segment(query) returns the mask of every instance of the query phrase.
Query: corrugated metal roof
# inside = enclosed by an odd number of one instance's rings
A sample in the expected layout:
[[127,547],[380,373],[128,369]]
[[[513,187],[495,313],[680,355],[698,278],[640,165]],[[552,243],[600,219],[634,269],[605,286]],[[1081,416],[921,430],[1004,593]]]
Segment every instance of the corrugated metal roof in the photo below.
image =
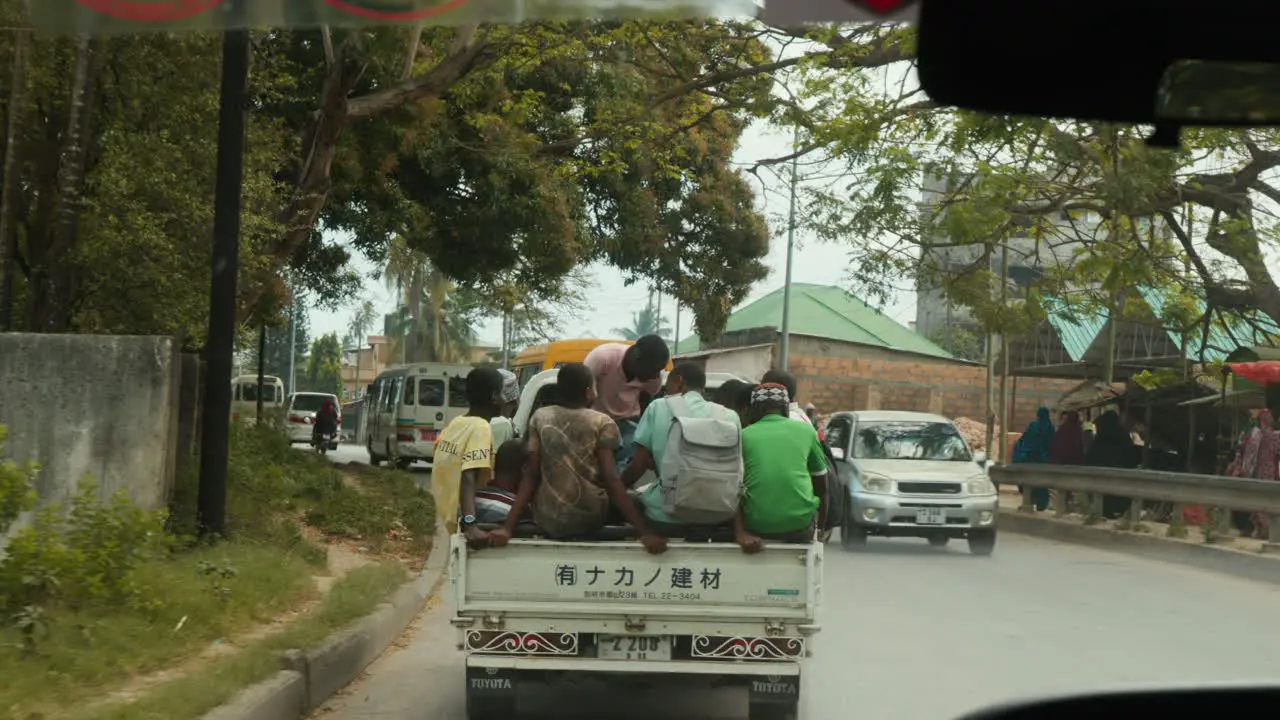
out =
[[1089,348],[1106,324],[1106,316],[1101,312],[1071,307],[1059,298],[1045,297],[1040,300],[1048,315],[1048,321],[1057,333],[1064,348],[1073,362],[1079,362],[1083,360]]
[[[1190,357],[1197,359],[1203,356],[1205,361],[1215,362],[1224,360],[1230,352],[1240,347],[1273,345],[1275,335],[1280,335],[1280,326],[1262,312],[1251,312],[1249,321],[1231,318],[1229,322],[1210,324],[1207,344],[1202,331],[1197,329],[1189,333],[1187,352]],[[1169,297],[1166,291],[1146,286],[1138,286],[1139,294],[1158,318],[1162,316]],[[1183,342],[1183,334],[1167,328],[1167,333],[1171,341],[1180,348]],[[1205,311],[1206,305],[1201,299],[1195,299],[1195,305],[1200,314]]]
[[[810,284],[794,283],[792,287],[790,329],[792,333],[951,359],[952,355],[920,334],[901,324],[839,287]],[[781,288],[735,311],[728,320],[726,333],[761,327],[781,328],[782,318],[783,292]],[[698,336],[691,336],[679,342],[679,352],[683,354],[697,351],[702,347]]]

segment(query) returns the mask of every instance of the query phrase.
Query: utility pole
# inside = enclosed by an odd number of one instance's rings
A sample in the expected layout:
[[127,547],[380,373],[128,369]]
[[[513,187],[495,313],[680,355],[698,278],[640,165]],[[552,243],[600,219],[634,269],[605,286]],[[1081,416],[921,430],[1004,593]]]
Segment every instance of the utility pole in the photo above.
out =
[[[1009,346],[1007,321],[1001,329],[1000,337],[1001,356],[1003,364],[1003,371],[1000,377],[999,390],[1000,456],[1002,463],[1009,464],[1008,449],[1008,443],[1009,423],[1012,418],[1012,412],[1008,406],[1007,385],[1009,369]],[[1000,299],[1002,316],[1008,306],[1008,277],[1009,269],[1007,239],[1002,245],[1001,254]]]
[[290,288],[289,338],[288,377],[286,387],[287,396],[291,397],[295,392],[295,369],[296,337],[295,314],[297,301]]
[[779,358],[779,368],[784,371],[789,370],[790,320],[791,290],[792,282],[796,217],[797,208],[799,125],[793,129],[793,155],[791,163],[790,198],[783,301],[783,311]]
[[680,335],[680,321],[681,307],[678,299],[676,305],[675,327],[675,331],[673,343],[673,349],[672,356],[677,355],[679,351]]
[[657,300],[656,298],[654,325],[654,331],[660,338],[661,334],[662,312],[661,314],[662,300],[662,294],[659,288],[656,293]]
[[511,313],[504,308],[502,332],[502,368],[509,370],[510,350],[509,346],[510,334]]
[[265,361],[265,354],[267,331],[265,320],[260,322],[258,342],[257,373],[257,385],[256,420],[259,424],[263,421],[264,405],[263,391],[264,387]]
[[[231,401],[231,380],[236,322],[237,281],[246,115],[246,90],[251,48],[248,29],[239,27],[223,32],[218,142],[216,169],[209,320],[205,351],[207,378],[201,428],[200,469],[196,519],[202,536],[213,537],[225,535]],[[235,19],[243,17],[243,3],[233,0],[229,4]]]

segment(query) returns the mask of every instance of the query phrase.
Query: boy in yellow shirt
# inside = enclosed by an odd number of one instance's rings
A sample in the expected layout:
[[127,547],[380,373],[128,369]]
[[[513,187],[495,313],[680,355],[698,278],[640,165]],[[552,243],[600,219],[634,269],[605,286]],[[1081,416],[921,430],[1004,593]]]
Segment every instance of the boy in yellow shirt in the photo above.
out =
[[466,377],[466,393],[469,404],[468,414],[453,419],[440,434],[435,444],[432,475],[433,494],[437,505],[437,520],[451,535],[460,528],[469,541],[476,545],[488,544],[488,534],[476,526],[476,506],[475,491],[491,483],[494,451],[490,420],[501,412],[503,376],[495,368],[481,367],[472,370]]

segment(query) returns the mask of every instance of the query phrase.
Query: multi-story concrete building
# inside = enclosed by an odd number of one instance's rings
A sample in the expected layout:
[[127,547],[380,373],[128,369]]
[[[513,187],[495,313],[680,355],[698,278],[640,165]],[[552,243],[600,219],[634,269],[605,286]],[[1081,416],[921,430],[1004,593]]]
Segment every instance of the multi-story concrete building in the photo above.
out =
[[[926,236],[921,258],[921,276],[917,278],[917,302],[915,330],[926,337],[938,338],[944,328],[960,328],[981,332],[967,307],[957,305],[947,297],[937,279],[941,277],[958,276],[981,268],[985,246],[978,244],[952,245],[950,237]],[[1023,289],[1043,275],[1048,268],[1067,265],[1098,231],[1098,218],[1072,218],[1060,213],[1047,224],[1038,235],[1032,231],[1038,218],[1026,218],[1008,240],[1009,254],[1009,283]],[[953,185],[945,177],[925,174],[920,211],[925,218],[947,211]],[[993,251],[988,259],[990,271],[998,275],[1001,270],[1001,254]]]

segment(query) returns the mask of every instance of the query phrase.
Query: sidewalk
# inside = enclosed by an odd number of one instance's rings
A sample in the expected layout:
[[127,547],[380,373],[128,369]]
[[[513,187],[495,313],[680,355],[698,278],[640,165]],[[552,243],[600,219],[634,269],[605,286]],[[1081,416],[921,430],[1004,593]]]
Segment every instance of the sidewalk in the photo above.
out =
[[[1073,513],[1058,518],[1051,508],[1044,512],[1038,512],[1031,515],[1020,513],[1025,517],[1032,517],[1039,520],[1072,524],[1104,531],[1146,535],[1176,543],[1191,544],[1258,554],[1263,552],[1264,540],[1250,538],[1242,538],[1236,530],[1232,529],[1225,535],[1220,535],[1211,542],[1206,542],[1202,528],[1192,525],[1185,526],[1185,537],[1170,537],[1169,524],[1143,520],[1136,529],[1129,530],[1119,527],[1120,521],[1100,519],[1092,525],[1085,526],[1081,515]],[[1002,487],[1000,491],[1000,505],[1002,514],[1018,513],[1021,497],[1016,488],[1006,488]]]

